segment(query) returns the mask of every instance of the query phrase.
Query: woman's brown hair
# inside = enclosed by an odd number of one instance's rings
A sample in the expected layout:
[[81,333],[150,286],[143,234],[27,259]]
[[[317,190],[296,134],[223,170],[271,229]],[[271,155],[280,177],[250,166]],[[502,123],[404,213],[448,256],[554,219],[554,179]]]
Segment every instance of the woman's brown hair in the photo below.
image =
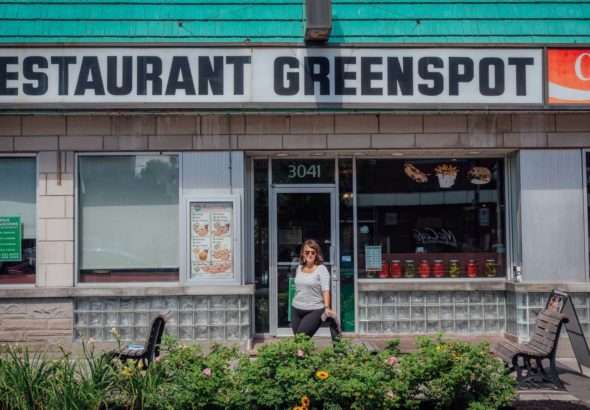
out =
[[314,250],[316,253],[315,262],[314,260],[315,265],[321,265],[324,261],[322,251],[317,241],[312,239],[307,239],[309,240],[305,240],[301,247],[300,251],[299,260],[301,265],[305,265],[305,259],[304,250],[306,246]]

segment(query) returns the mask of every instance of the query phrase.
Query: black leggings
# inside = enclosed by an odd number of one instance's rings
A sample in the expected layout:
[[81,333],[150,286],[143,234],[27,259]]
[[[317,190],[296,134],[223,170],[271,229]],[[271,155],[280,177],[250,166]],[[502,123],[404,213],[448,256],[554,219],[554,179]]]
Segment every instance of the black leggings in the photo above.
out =
[[[304,334],[310,337],[313,337],[323,322],[322,322],[321,317],[324,312],[324,309],[310,310],[304,310],[298,309],[292,306],[291,323],[291,327],[294,334]],[[329,323],[332,340],[337,340],[340,336],[340,330],[336,321],[331,318],[327,318],[326,322]]]

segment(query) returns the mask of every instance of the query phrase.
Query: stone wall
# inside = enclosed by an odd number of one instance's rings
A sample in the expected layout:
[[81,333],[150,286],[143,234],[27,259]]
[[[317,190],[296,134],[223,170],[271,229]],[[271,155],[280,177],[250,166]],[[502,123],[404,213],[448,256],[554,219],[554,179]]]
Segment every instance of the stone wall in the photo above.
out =
[[73,339],[73,304],[71,299],[51,299],[33,298],[31,299],[0,299],[0,345],[7,343],[18,343],[25,342],[34,349],[49,351],[56,351],[61,346],[69,350]]

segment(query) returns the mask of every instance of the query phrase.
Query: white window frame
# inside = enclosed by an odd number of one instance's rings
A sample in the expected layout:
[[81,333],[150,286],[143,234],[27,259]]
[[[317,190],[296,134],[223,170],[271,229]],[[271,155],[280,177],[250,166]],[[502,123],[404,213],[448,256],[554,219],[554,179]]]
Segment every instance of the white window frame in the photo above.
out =
[[165,287],[177,287],[182,284],[183,280],[182,264],[180,246],[181,242],[179,240],[179,273],[177,281],[137,281],[115,282],[80,282],[79,259],[80,246],[79,223],[79,171],[78,167],[79,163],[79,157],[138,156],[166,156],[176,155],[178,159],[179,171],[178,195],[179,201],[178,208],[179,218],[178,234],[180,235],[183,231],[181,214],[182,206],[182,156],[180,152],[172,151],[124,151],[110,152],[83,152],[75,153],[74,160],[74,230],[74,287],[87,288],[105,287],[112,288],[127,288],[131,285],[136,288]]
[[[511,273],[510,270],[513,264],[512,257],[512,233],[509,227],[510,221],[509,216],[512,211],[510,204],[508,157],[508,153],[504,154],[472,156],[466,155],[459,155],[451,156],[446,153],[441,153],[441,155],[413,156],[409,153],[403,157],[397,158],[393,158],[380,155],[372,155],[362,156],[354,155],[353,159],[354,161],[353,173],[354,181],[354,220],[355,230],[354,235],[355,241],[355,279],[357,283],[361,282],[366,283],[440,283],[467,282],[471,283],[476,282],[509,282]],[[504,179],[503,183],[504,199],[504,229],[506,264],[504,275],[500,277],[490,278],[481,277],[473,278],[432,278],[424,279],[418,278],[376,279],[358,278],[358,271],[357,263],[358,255],[358,246],[357,242],[358,232],[356,208],[357,191],[357,161],[371,159],[388,159],[392,160],[399,159],[409,160],[420,159],[449,159],[447,158],[468,159],[473,159],[477,158],[488,159],[499,159],[503,160],[503,167]],[[355,319],[358,319],[358,313]]]
[[584,228],[584,235],[585,263],[585,272],[586,276],[585,280],[590,282],[590,252],[589,248],[590,244],[588,221],[589,216],[588,207],[589,206],[588,197],[590,194],[590,190],[588,186],[587,167],[590,166],[587,160],[587,154],[590,154],[590,149],[582,149],[581,151],[583,168],[582,171],[582,188],[584,193],[583,198],[583,209],[584,215],[583,215],[585,223]]
[[35,174],[36,179],[35,182],[36,201],[35,206],[35,216],[36,220],[35,233],[36,260],[35,267],[35,283],[9,284],[0,284],[1,289],[33,288],[41,285],[40,280],[40,276],[38,273],[39,260],[38,256],[39,254],[38,250],[40,217],[39,206],[40,193],[39,188],[40,175],[39,158],[38,153],[0,153],[0,158],[34,158],[36,167]]

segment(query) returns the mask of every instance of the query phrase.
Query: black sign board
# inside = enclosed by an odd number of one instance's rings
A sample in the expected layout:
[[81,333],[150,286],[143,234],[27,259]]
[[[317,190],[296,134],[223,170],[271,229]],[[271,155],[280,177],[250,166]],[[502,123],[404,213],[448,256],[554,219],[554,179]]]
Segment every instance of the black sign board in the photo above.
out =
[[273,184],[333,184],[335,181],[335,161],[332,159],[318,159],[314,160],[304,159],[273,159],[272,164],[272,178]]

